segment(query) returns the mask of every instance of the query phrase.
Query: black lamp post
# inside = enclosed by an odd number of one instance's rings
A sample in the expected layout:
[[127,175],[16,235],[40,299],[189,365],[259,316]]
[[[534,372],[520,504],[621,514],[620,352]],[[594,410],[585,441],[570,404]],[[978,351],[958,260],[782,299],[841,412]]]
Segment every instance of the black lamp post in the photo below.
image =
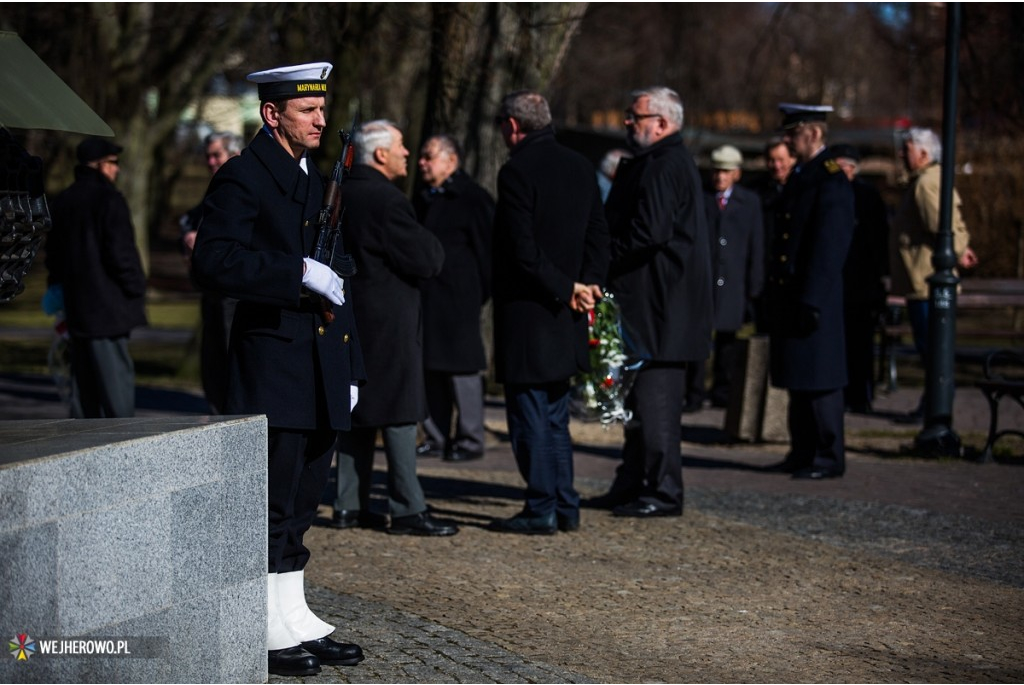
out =
[[929,349],[927,359],[924,427],[915,439],[915,451],[925,456],[961,456],[961,440],[952,427],[952,413],[954,393],[955,332],[958,278],[955,272],[956,256],[953,247],[952,222],[953,183],[955,168],[956,103],[961,9],[959,3],[947,3],[947,23],[945,63],[939,227],[936,246],[932,260],[934,272],[929,279]]

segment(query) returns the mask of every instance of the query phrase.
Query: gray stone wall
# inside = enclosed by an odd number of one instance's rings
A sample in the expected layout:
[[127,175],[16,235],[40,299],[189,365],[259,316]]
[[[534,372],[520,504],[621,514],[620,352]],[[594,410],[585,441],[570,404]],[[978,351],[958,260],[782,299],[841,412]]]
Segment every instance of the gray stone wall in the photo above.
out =
[[[252,417],[194,417],[0,422],[0,632],[7,650],[0,657],[0,682],[265,682],[267,431],[265,416]],[[132,656],[54,655],[40,653],[44,644],[57,640],[65,649],[95,649],[72,641],[86,638],[125,642]],[[24,661],[15,659],[10,646],[23,634],[34,640],[36,651]]]

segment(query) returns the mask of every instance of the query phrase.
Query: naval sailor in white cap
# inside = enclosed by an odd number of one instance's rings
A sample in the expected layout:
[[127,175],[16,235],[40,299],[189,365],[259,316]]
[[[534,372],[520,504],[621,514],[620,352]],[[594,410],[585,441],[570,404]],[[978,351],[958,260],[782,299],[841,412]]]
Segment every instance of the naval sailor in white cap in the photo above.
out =
[[318,674],[321,665],[355,665],[364,658],[360,646],[332,641],[333,627],[313,615],[304,597],[304,569],[311,554],[302,539],[313,521],[326,484],[338,431],[348,430],[364,373],[362,356],[343,280],[326,266],[309,258],[315,246],[316,219],[324,198],[324,181],[308,154],[321,145],[330,63],[312,63],[252,73],[247,78],[257,84],[263,126],[240,156],[228,160],[212,179],[205,197],[192,266],[198,286],[239,300],[233,324],[229,357],[229,383],[225,414],[265,414],[268,426],[268,524],[269,528],[267,649],[269,672],[276,675],[301,676]]

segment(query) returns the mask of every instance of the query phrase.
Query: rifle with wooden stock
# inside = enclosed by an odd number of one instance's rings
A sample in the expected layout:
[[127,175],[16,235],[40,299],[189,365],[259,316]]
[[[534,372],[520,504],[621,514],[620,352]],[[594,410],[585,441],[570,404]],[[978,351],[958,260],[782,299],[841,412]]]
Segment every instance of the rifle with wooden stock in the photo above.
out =
[[[353,277],[358,272],[352,255],[345,253],[342,232],[344,210],[341,206],[341,186],[351,169],[353,163],[355,150],[352,141],[352,134],[342,130],[338,132],[342,142],[342,150],[332,170],[331,176],[326,185],[323,206],[318,215],[316,241],[312,259],[328,266],[341,278]],[[331,323],[335,318],[329,302],[321,298],[323,316],[326,323]],[[352,128],[353,133],[358,123],[354,120]]]

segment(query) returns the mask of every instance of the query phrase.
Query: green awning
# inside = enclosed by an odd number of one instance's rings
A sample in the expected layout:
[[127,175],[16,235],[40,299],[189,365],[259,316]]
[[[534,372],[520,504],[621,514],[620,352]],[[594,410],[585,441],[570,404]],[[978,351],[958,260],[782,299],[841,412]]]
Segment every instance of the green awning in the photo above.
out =
[[0,31],[0,125],[6,128],[59,130],[96,136],[114,136],[113,130],[54,72],[26,45],[16,33]]

